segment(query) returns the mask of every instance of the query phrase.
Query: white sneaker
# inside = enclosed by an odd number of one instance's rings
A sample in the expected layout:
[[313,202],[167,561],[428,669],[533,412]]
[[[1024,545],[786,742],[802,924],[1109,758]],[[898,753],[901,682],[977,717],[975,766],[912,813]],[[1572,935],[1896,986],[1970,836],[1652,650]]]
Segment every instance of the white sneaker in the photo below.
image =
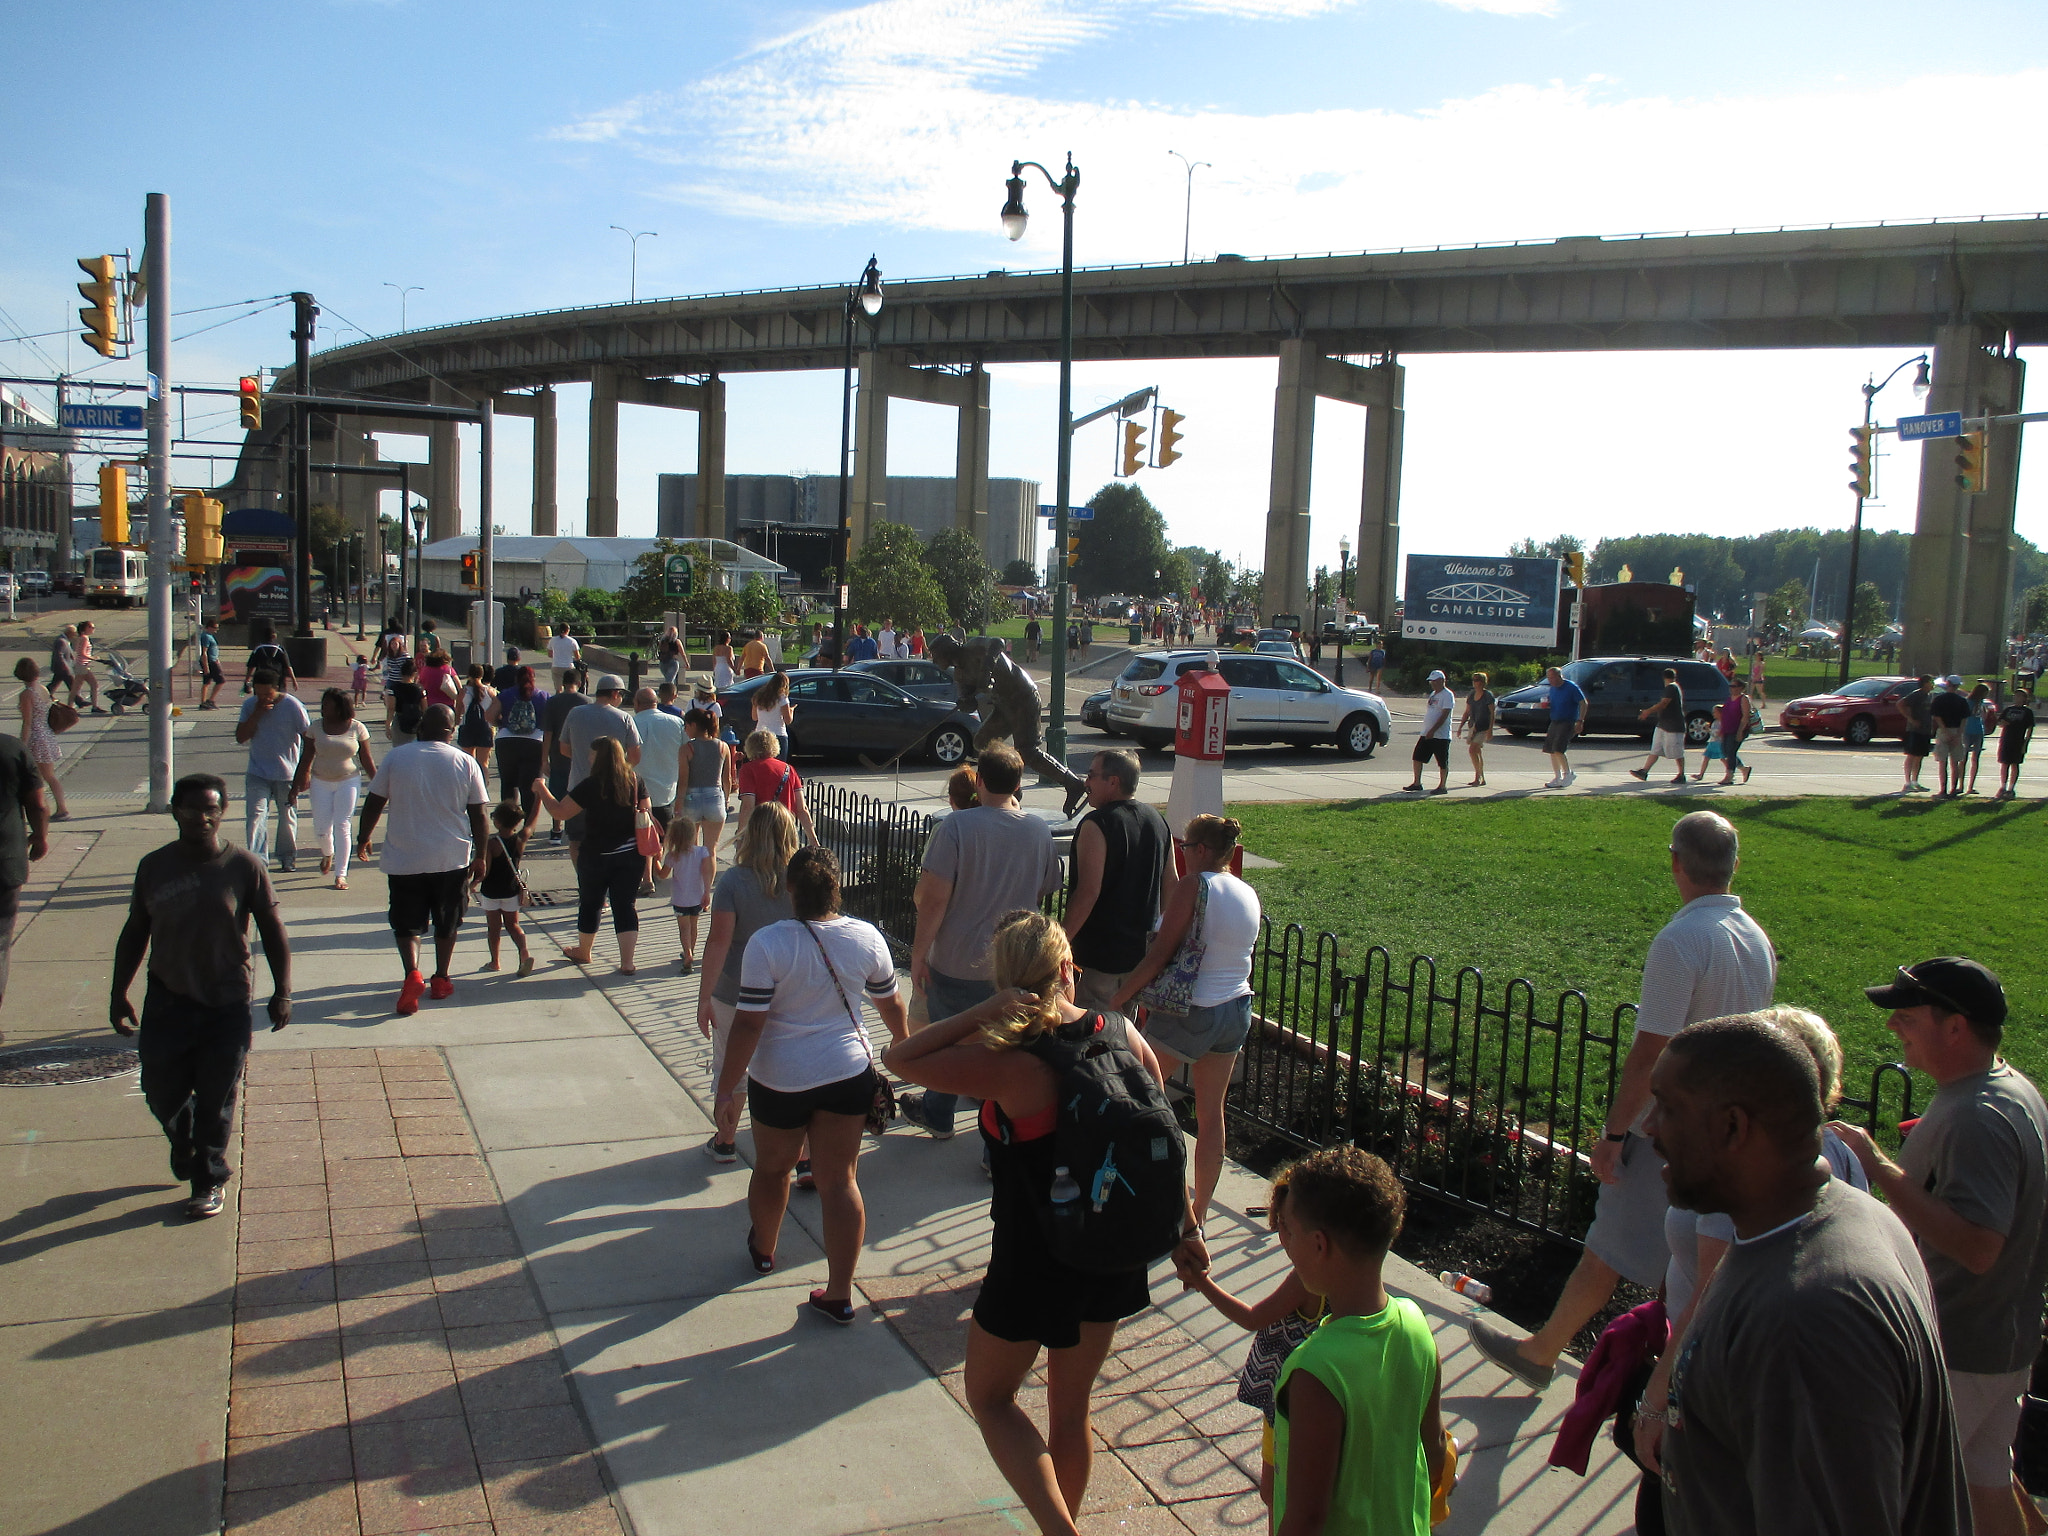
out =
[[1576,780],[1578,776],[1575,771],[1567,773],[1561,781],[1559,787],[1570,787]]
[[1563,780],[1559,777],[1554,777],[1550,780],[1545,782],[1541,787],[1548,789],[1553,789],[1563,787]]

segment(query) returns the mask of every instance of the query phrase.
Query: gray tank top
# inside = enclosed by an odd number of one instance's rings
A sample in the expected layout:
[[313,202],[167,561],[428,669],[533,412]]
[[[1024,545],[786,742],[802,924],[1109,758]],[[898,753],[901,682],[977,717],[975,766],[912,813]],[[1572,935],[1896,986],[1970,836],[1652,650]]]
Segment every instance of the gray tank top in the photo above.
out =
[[725,748],[721,742],[710,738],[697,738],[689,743],[688,789],[719,788],[722,781],[722,767]]

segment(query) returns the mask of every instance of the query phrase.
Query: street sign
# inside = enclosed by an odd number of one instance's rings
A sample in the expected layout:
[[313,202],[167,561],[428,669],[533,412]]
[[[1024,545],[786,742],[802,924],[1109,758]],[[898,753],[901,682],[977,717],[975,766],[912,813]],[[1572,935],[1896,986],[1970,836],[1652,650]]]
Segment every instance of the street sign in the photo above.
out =
[[1041,517],[1051,520],[1056,518],[1057,508],[1056,504],[1040,503],[1037,507],[1037,514]]
[[144,411],[142,407],[92,404],[67,404],[61,408],[60,426],[67,429],[136,432],[144,431]]
[[[1084,506],[1069,507],[1068,515],[1069,521],[1086,521],[1093,520],[1094,514],[1092,507]],[[1038,515],[1049,520],[1057,521],[1057,504],[1038,504]]]
[[1960,437],[1963,433],[1962,415],[1959,411],[1898,418],[1896,425],[1899,438],[1903,441],[1925,440]]
[[673,554],[666,559],[664,570],[665,595],[671,597],[688,598],[693,592],[693,568],[689,557],[684,554]]

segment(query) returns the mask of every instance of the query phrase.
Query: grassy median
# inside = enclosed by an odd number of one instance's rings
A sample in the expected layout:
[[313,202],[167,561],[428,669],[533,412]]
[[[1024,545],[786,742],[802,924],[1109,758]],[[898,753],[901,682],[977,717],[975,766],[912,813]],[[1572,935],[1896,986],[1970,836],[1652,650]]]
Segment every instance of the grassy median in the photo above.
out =
[[1814,1008],[1836,1027],[1848,1059],[1850,1092],[1864,1092],[1874,1063],[1895,1059],[1894,1042],[1860,987],[1889,979],[1895,966],[1939,954],[1963,953],[1990,965],[2004,980],[2012,1011],[2006,1039],[2007,1056],[2038,1081],[2048,1082],[2048,1047],[2039,1028],[2048,1008],[2043,909],[2048,893],[2048,802],[1809,798],[1733,800],[1645,795],[1439,803],[1337,802],[1306,806],[1237,806],[1249,849],[1283,866],[1250,874],[1271,919],[1337,935],[1347,969],[1358,968],[1369,945],[1383,945],[1404,972],[1409,956],[1432,956],[1446,984],[1461,965],[1479,967],[1493,987],[1517,975],[1532,981],[1540,997],[1583,988],[1596,1021],[1637,996],[1646,946],[1677,906],[1665,851],[1675,818],[1709,803],[1737,825],[1744,859],[1734,887],[1781,955],[1777,1001]]

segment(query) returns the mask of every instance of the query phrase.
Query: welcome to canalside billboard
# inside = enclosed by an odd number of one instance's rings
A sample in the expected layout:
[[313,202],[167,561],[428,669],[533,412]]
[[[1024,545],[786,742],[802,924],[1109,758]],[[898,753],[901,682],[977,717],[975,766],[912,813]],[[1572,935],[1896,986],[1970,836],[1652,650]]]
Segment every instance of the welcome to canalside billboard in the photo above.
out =
[[1561,561],[1550,558],[1486,557],[1411,555],[1407,557],[1402,634],[1404,638],[1554,649],[1556,643]]

